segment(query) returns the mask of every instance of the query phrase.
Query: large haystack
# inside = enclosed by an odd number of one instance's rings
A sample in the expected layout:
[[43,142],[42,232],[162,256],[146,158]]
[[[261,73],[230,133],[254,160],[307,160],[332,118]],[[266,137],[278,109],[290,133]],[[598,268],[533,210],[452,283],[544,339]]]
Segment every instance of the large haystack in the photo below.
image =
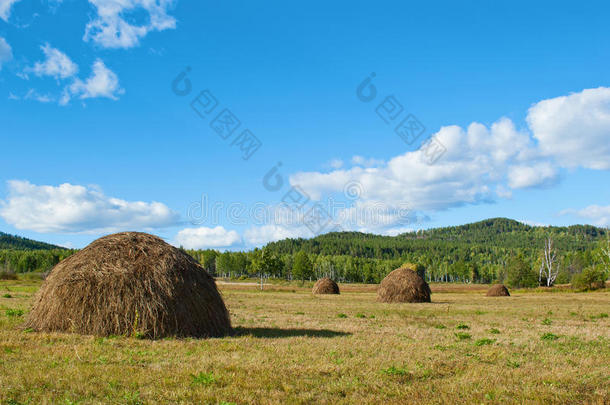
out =
[[231,331],[229,315],[214,280],[197,262],[184,252],[166,243],[158,237],[143,233],[127,232],[111,235],[98,239],[82,250],[62,261],[54,267],[36,296],[26,326],[39,331],[62,331],[105,336],[110,335],[134,335],[152,338],[171,336],[211,337],[225,335]]
[[326,277],[321,279],[316,282],[312,290],[313,294],[340,294],[339,287],[332,279]]
[[510,296],[509,292],[507,288],[507,287],[502,284],[496,284],[491,286],[485,295],[488,296],[498,297],[502,296]]
[[389,273],[382,281],[377,292],[377,300],[381,302],[387,302],[391,303],[398,302],[407,302],[411,303],[420,302],[431,302],[430,296],[431,292],[429,286],[422,277],[417,274],[417,268],[413,266],[403,266]]

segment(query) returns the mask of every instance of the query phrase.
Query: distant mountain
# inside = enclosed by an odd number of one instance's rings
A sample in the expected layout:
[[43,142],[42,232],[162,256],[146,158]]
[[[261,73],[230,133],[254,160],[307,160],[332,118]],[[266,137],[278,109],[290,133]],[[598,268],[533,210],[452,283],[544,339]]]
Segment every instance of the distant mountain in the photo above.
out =
[[280,253],[295,253],[300,250],[315,254],[330,255],[346,255],[382,259],[397,258],[406,254],[427,251],[432,247],[444,246],[448,248],[476,247],[495,249],[522,249],[526,251],[541,248],[546,237],[552,236],[556,247],[561,250],[582,251],[593,246],[598,240],[606,235],[605,229],[587,225],[575,225],[567,227],[554,227],[531,226],[508,218],[493,218],[478,222],[457,226],[438,228],[393,236],[386,236],[354,232],[341,232],[324,234],[310,239],[287,239],[267,244],[270,250]]
[[6,249],[29,250],[44,250],[59,249],[63,249],[62,247],[21,237],[0,232],[0,249]]

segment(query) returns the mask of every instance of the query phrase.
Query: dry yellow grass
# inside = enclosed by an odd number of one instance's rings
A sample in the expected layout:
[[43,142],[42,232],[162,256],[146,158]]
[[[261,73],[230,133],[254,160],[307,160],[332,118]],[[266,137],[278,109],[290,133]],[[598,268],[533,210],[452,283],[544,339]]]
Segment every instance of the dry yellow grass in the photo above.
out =
[[341,285],[342,295],[314,296],[308,287],[284,286],[261,292],[250,286],[220,285],[238,336],[213,339],[168,339],[153,341],[121,337],[109,338],[53,333],[33,333],[20,330],[24,317],[18,310],[27,310],[40,283],[20,281],[0,281],[0,403],[132,403],[426,403],[610,403],[610,318],[610,293],[527,293],[516,290],[510,298],[484,297],[485,288],[439,288],[433,284],[432,304],[388,304],[375,302],[375,288]]

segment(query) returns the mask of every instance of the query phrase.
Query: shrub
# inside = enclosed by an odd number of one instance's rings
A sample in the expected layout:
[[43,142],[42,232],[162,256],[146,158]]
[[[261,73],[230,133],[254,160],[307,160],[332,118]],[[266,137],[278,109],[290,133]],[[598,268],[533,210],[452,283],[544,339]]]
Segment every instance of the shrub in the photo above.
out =
[[607,278],[607,274],[601,266],[591,266],[583,270],[582,273],[576,274],[572,277],[572,288],[583,290],[593,290],[603,288],[605,288],[605,282]]
[[519,288],[525,287],[530,288],[537,287],[539,283],[538,280],[538,276],[532,269],[530,265],[526,263],[522,255],[511,257],[507,265],[507,283],[510,287]]

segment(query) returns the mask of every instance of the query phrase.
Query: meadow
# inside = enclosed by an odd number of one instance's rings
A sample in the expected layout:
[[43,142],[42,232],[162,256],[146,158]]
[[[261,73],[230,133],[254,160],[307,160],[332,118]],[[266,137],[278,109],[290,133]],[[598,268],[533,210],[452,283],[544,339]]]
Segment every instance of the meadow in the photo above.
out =
[[419,403],[424,404],[477,403],[610,403],[610,291],[578,293],[564,291],[514,290],[511,297],[485,297],[486,285],[432,284],[432,304],[377,304],[374,285],[341,284],[341,296],[313,296],[309,284],[268,285],[262,292],[254,284],[218,282],[235,328],[234,336],[210,339],[165,339],[154,341],[127,336],[99,337],[59,333],[35,333],[22,328],[33,295],[40,286],[40,280],[0,280],[0,403],[5,404],[70,404],[113,403],[118,404],[185,403],[235,404],[250,403]]

